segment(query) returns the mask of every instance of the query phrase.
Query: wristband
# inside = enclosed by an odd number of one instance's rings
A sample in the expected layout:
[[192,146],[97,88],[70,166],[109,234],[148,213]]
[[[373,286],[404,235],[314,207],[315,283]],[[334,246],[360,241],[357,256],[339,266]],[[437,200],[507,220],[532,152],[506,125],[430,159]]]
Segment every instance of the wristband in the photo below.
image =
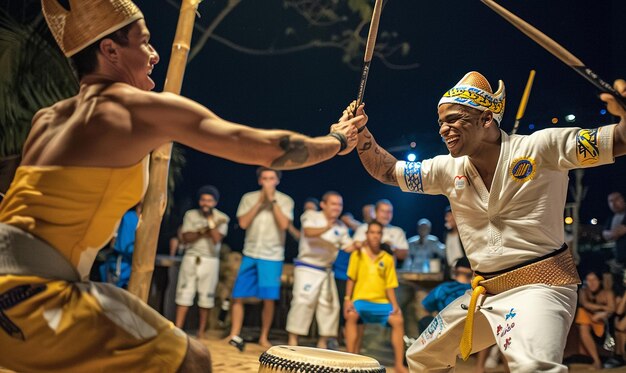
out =
[[332,132],[327,135],[336,138],[340,143],[340,148],[338,152],[339,153],[346,149],[347,147],[347,139],[345,135],[341,133],[336,132]]
[[365,130],[367,126],[363,126],[357,130],[357,133],[360,133]]

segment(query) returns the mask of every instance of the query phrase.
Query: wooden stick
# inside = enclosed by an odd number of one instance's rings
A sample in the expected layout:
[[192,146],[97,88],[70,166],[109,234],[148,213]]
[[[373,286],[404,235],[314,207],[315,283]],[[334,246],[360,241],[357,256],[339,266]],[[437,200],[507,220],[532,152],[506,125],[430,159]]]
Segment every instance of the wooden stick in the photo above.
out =
[[373,11],[369,29],[365,52],[361,78],[359,88],[355,109],[356,114],[356,108],[362,103],[363,99],[371,62],[375,48],[380,16],[382,12],[382,6],[383,0],[376,0]]
[[515,123],[513,128],[510,134],[512,135],[516,133],[519,126],[520,122],[524,115],[527,104],[530,94],[534,80],[535,74],[535,70],[531,70],[529,76],[518,110]]
[[[154,267],[158,237],[162,218],[167,202],[167,184],[169,165],[172,147],[172,142],[158,148],[152,152],[150,160],[150,177],[147,191],[144,200],[141,219],[137,231],[133,256],[131,277],[129,283],[128,290],[132,293],[147,302]],[[187,58],[190,48],[192,34],[198,5],[203,0],[183,0],[181,5],[180,12],[165,83],[164,91],[179,94],[181,89]]]
[[568,65],[603,92],[613,95],[621,106],[626,110],[626,99],[619,94],[612,86],[587,67],[581,61],[559,44],[537,29],[509,11],[492,0],[480,0],[485,4],[517,28],[563,62]]

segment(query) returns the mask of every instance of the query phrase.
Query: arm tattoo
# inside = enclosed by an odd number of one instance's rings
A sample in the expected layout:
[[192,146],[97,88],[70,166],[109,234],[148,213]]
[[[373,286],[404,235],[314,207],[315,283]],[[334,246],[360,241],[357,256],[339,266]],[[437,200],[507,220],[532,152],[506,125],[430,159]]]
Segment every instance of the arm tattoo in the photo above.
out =
[[309,159],[309,151],[303,139],[292,139],[290,135],[285,135],[279,139],[278,145],[285,153],[271,163],[271,167],[276,168],[287,168],[302,165]]
[[397,179],[395,173],[395,165],[397,161],[395,157],[394,157],[376,143],[372,135],[368,133],[364,135],[366,139],[362,146],[357,150],[362,163],[370,175],[382,182],[386,184],[394,185],[398,185]]

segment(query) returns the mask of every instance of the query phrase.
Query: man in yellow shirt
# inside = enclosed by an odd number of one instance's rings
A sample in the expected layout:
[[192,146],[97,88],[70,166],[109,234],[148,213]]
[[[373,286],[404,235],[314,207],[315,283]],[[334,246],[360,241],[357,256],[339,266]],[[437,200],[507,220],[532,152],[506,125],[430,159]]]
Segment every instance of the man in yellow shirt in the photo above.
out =
[[383,225],[375,221],[368,224],[366,235],[366,240],[361,248],[355,251],[351,255],[347,273],[348,277],[344,302],[344,316],[346,320],[345,332],[346,344],[348,352],[355,353],[359,352],[365,323],[388,325],[392,328],[391,340],[394,351],[395,363],[394,370],[399,373],[409,372],[403,364],[404,346],[402,341],[404,324],[402,314],[397,302],[394,289],[398,287],[395,265],[392,255],[382,250],[381,245]]

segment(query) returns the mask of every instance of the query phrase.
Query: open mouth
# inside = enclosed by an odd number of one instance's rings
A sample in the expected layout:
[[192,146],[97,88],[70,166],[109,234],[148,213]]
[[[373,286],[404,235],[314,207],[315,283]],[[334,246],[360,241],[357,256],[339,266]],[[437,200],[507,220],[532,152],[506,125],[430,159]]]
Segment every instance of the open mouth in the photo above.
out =
[[449,149],[453,148],[459,141],[459,136],[453,136],[445,139],[446,144]]

